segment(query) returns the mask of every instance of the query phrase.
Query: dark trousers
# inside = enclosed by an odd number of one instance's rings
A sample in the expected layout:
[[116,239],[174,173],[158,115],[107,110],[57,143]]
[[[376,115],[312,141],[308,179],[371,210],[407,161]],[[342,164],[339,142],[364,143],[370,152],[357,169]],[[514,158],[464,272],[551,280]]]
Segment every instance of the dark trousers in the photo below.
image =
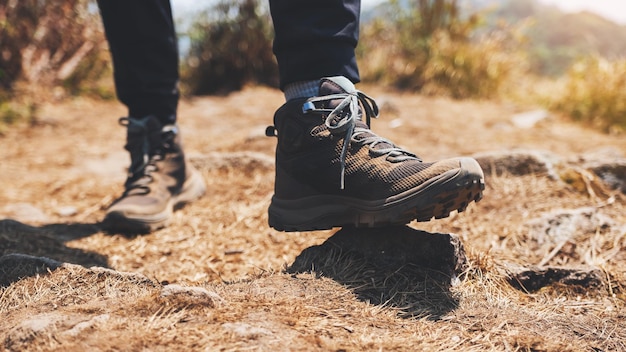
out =
[[[178,48],[169,0],[99,0],[98,4],[113,60],[115,85],[118,97],[128,108],[130,116],[137,117],[156,115],[164,123],[175,122],[179,95]],[[355,83],[360,80],[354,51],[358,40],[360,0],[270,0],[270,8],[275,30],[274,50],[279,66],[281,88],[290,83],[305,80],[312,80],[327,76],[344,75]]]

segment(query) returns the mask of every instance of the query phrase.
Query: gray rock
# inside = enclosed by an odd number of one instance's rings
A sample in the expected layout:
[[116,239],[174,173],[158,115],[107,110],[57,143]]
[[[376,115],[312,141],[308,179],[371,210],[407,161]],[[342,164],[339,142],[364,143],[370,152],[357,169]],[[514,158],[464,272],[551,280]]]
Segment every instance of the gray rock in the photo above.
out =
[[523,129],[529,129],[535,126],[539,122],[546,119],[550,114],[545,110],[535,110],[513,115],[511,119],[512,123],[518,128]]
[[272,335],[271,331],[267,329],[250,325],[250,324],[239,322],[233,323],[226,323],[222,324],[222,327],[227,330],[231,331],[237,335],[242,338],[253,339],[265,335]]
[[274,157],[265,154],[254,152],[233,152],[231,153],[217,152],[191,158],[190,161],[193,165],[200,170],[227,169],[238,169],[247,172],[252,172],[256,170],[273,170],[274,166]]
[[170,302],[175,302],[186,306],[193,305],[198,305],[211,307],[215,307],[225,301],[216,293],[208,291],[207,289],[200,287],[187,287],[175,284],[165,285],[161,290],[160,297]]
[[40,223],[49,222],[49,217],[40,209],[33,205],[29,203],[11,203],[13,204],[8,204],[3,207],[2,211],[5,215],[4,216],[21,222],[30,223]]
[[589,267],[573,268],[551,267],[532,267],[530,268],[525,268],[509,274],[509,283],[515,288],[527,292],[535,292],[542,288],[549,286],[564,286],[573,289],[579,289],[586,292],[590,289],[596,289],[602,287],[604,282],[603,279],[604,275],[601,269]]
[[77,214],[78,212],[77,208],[73,206],[63,206],[56,209],[56,213],[60,216],[65,217],[69,217]]
[[76,324],[70,329],[63,332],[63,335],[71,336],[75,337],[85,330],[92,328],[96,325],[100,323],[105,322],[110,319],[110,314],[101,314],[87,320],[80,322]]
[[515,151],[497,151],[478,153],[473,156],[478,162],[487,176],[494,174],[497,175],[508,174],[518,176],[532,174],[545,174],[554,179],[558,179],[557,173],[554,166],[560,161],[557,157],[547,152],[530,150],[517,150]]
[[456,298],[448,289],[457,282],[467,266],[467,260],[463,246],[458,236],[451,234],[428,233],[405,226],[390,226],[382,228],[342,228],[322,244],[305,249],[286,270],[290,273],[312,272],[332,279],[352,289],[359,299],[374,304],[390,305],[400,308],[400,314],[409,316],[424,315],[435,317],[444,314],[458,305]]
[[55,260],[43,257],[39,257],[17,253],[11,253],[0,256],[0,287],[7,286],[14,282],[23,278],[39,274],[43,274],[56,269],[62,265],[62,263]]
[[585,168],[591,171],[599,177],[606,185],[612,189],[621,191],[621,192],[626,194],[626,159],[606,162],[600,161],[590,162],[585,165]]
[[529,239],[540,245],[547,243],[552,244],[556,244],[571,239],[579,235],[592,234],[602,228],[607,229],[616,226],[615,221],[601,212],[595,207],[582,207],[584,208],[555,210],[544,214],[527,222],[526,225],[528,228]]

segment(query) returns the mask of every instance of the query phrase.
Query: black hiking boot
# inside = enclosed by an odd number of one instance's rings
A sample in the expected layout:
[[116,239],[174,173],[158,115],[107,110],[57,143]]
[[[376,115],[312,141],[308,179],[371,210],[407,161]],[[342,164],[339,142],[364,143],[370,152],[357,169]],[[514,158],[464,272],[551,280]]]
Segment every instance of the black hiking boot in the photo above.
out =
[[274,125],[268,128],[267,135],[277,136],[275,191],[269,207],[269,225],[279,231],[303,231],[320,230],[343,226],[372,227],[405,224],[415,219],[421,221],[446,217],[454,210],[463,211],[471,201],[480,201],[484,187],[484,175],[479,165],[473,158],[455,158],[432,162],[424,162],[414,154],[396,147],[393,143],[376,135],[369,129],[370,119],[379,113],[375,101],[358,90],[344,76],[321,79],[318,97],[290,100],[275,112]]
[[153,116],[149,116],[142,119],[128,118],[120,118],[120,124],[127,127],[127,143],[124,148],[130,152],[131,164],[125,184],[125,192],[109,208],[102,224],[105,229],[110,232],[135,233],[146,233],[164,227],[168,224],[174,210],[202,196],[205,192],[205,185],[199,173],[186,161],[181,143],[181,139],[176,125],[168,125],[162,126],[159,120]]

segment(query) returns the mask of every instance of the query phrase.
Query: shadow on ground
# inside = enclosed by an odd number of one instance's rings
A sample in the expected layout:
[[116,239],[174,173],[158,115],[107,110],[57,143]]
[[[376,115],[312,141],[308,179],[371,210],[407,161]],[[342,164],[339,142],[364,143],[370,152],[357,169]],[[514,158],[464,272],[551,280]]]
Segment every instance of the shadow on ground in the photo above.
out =
[[305,249],[287,270],[290,273],[312,272],[318,275],[328,277],[350,288],[360,300],[376,305],[390,306],[399,309],[400,315],[405,317],[424,316],[436,320],[458,306],[458,300],[450,290],[452,283],[463,271],[467,265],[465,253],[459,238],[451,234],[434,234],[414,229],[407,226],[400,226],[377,229],[342,228],[322,244]]
[[93,266],[108,267],[108,258],[98,253],[66,246],[64,242],[88,236],[100,231],[99,227],[95,224],[76,223],[72,224],[51,224],[38,227],[31,226],[11,219],[2,219],[0,223],[0,287],[5,287],[22,278],[53,270],[65,262],[89,267]]

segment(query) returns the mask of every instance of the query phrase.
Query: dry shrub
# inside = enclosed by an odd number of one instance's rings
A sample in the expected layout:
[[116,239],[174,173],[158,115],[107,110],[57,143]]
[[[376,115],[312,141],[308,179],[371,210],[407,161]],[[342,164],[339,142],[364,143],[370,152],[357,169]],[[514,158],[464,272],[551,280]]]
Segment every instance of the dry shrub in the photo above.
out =
[[246,84],[253,83],[278,87],[278,67],[272,51],[273,32],[269,13],[261,7],[259,0],[222,0],[206,12],[201,13],[195,20],[189,34],[191,45],[189,55],[183,63],[182,75],[181,79],[190,93],[198,95],[205,94],[225,93],[242,89]]
[[459,9],[455,0],[437,0],[433,1],[413,0],[406,6],[398,1],[391,1],[385,13],[364,27],[357,53],[364,81],[376,81],[386,84],[390,84],[403,89],[421,89],[424,84],[423,72],[431,56],[431,40],[434,34],[441,31],[449,33],[455,37],[466,37],[467,29],[474,24],[473,19],[464,23],[459,18]]
[[107,59],[99,52],[105,40],[98,16],[91,2],[87,0],[76,0],[59,2],[53,1],[36,1],[32,0],[18,1],[4,1],[0,6],[0,47],[2,47],[0,78],[1,87],[6,90],[14,89],[14,84],[20,80],[40,88],[48,88],[61,83],[71,90],[78,89],[82,81],[99,77],[105,69]]
[[104,88],[98,80],[110,71],[109,57],[101,24],[93,1],[87,0],[55,1],[17,0],[0,1],[0,132],[8,125],[21,121],[33,120],[38,104],[47,98],[63,96],[69,94],[93,93],[100,97],[113,98],[112,87]]
[[618,132],[626,130],[626,59],[612,61],[597,56],[593,56],[579,60],[570,68],[562,83],[563,88],[559,95],[552,97],[551,108],[569,115],[574,119],[590,124],[608,132]]
[[479,41],[469,42],[455,40],[446,32],[439,32],[433,38],[431,49],[431,57],[427,64],[424,74],[425,85],[422,91],[428,94],[448,95],[454,98],[467,98],[471,97],[490,98],[497,96],[510,80],[526,70],[525,56],[521,52],[510,48],[520,41],[513,31],[501,30],[484,35]]
[[36,111],[36,105],[31,102],[27,102],[15,100],[4,100],[0,96],[0,136],[8,129],[8,127],[21,121],[26,122],[30,122],[34,119],[34,115]]
[[456,98],[490,98],[498,95],[506,83],[526,71],[525,57],[518,48],[522,42],[521,29],[501,26],[489,33],[477,35],[483,21],[480,15],[476,14],[465,18],[461,18],[456,1],[413,1],[407,10],[393,2],[388,15],[373,21],[364,28],[361,43],[361,47],[358,52],[363,81],[375,81],[402,89],[418,90],[424,93],[450,96]]

